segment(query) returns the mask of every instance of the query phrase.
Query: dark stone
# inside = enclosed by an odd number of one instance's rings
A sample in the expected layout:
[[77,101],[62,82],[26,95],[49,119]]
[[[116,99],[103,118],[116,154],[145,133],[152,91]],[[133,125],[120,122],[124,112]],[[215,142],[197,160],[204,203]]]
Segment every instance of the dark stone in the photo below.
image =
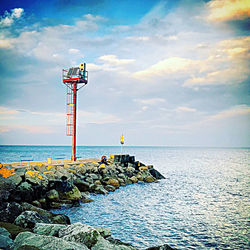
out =
[[3,202],[8,200],[10,195],[10,192],[6,190],[0,190],[0,202]]
[[129,156],[129,163],[130,163],[134,164],[135,160],[135,156]]
[[78,187],[76,188],[80,189],[78,190],[82,192],[88,191],[90,190],[90,186],[88,182],[85,181],[80,179],[81,178],[77,178],[74,182],[74,185]]
[[37,223],[48,223],[48,224],[52,223],[50,219],[48,217],[40,215],[38,212],[32,211],[26,211],[24,212],[23,212],[16,218],[14,223],[18,226],[20,226],[26,228],[30,228],[32,229],[35,225]]
[[127,243],[125,243],[117,239],[112,238],[114,237],[109,236],[109,237],[104,238],[107,240],[112,244],[116,246],[120,246],[124,245],[125,246],[132,247],[132,245]]
[[11,223],[4,222],[0,222],[0,227],[2,227],[6,229],[10,234],[12,239],[16,239],[15,238],[19,233],[24,232],[30,231],[30,229],[26,229]]
[[150,169],[149,170],[150,173],[154,178],[159,179],[165,179],[165,178],[160,172],[153,168],[152,168]]
[[176,249],[171,247],[166,244],[165,244],[161,246],[152,247],[145,249],[148,250],[176,250]]
[[3,222],[8,222],[13,223],[17,216],[19,216],[23,211],[23,210],[22,206],[15,202],[10,203],[8,202],[4,202],[0,203],[0,220]]

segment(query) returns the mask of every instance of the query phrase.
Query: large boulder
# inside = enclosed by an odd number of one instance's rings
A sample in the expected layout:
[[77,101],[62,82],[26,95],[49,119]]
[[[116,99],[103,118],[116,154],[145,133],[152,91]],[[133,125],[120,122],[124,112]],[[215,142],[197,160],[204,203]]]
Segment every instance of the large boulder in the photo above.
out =
[[111,230],[109,228],[101,227],[94,227],[101,235],[103,238],[107,238],[107,237],[111,236]]
[[25,174],[25,180],[30,183],[33,184],[41,186],[45,188],[47,188],[48,184],[48,178],[44,175],[38,171],[34,170],[28,170]]
[[85,250],[89,249],[84,245],[73,242],[69,242],[63,239],[60,239],[56,237],[50,236],[41,235],[28,232],[23,232],[25,233],[20,233],[16,238],[14,242],[14,248],[15,250],[22,249],[31,249],[50,250],[54,249],[73,250]]
[[14,202],[11,203],[7,202],[4,202],[0,203],[0,220],[4,222],[6,222],[13,223],[17,216],[18,216],[23,212],[23,208],[18,203]]
[[54,189],[51,190],[46,193],[46,196],[49,201],[59,201],[59,196],[58,192]]
[[8,200],[10,196],[10,192],[6,190],[0,190],[0,202],[8,201]]
[[79,178],[78,177],[75,181],[74,179],[74,184],[81,192],[85,192],[90,190],[89,183]]
[[28,211],[34,211],[40,214],[41,216],[46,217],[50,219],[52,223],[59,224],[70,224],[70,220],[68,216],[61,214],[54,214],[50,212],[32,205],[28,203],[25,202],[21,203],[23,210]]
[[137,180],[136,176],[132,176],[131,178],[130,176],[130,180],[134,183],[137,183],[138,182],[138,178]]
[[50,236],[58,236],[58,234],[59,230],[65,228],[66,226],[67,225],[55,224],[50,224],[40,223],[36,223],[34,229],[33,227],[33,232],[37,234],[45,235]]
[[14,224],[5,222],[0,222],[0,227],[5,228],[10,234],[12,239],[16,239],[15,238],[19,233],[24,232],[30,231],[30,229],[26,229],[18,226]]
[[33,200],[34,192],[34,191],[31,184],[27,182],[23,182],[18,186],[17,190],[16,195],[20,197],[20,200],[25,201],[31,201]]
[[69,200],[73,201],[76,200],[80,200],[81,198],[81,194],[79,190],[75,185],[72,190],[67,192],[59,192],[60,199],[65,200]]
[[13,241],[10,237],[10,233],[4,228],[0,227],[0,249],[5,249],[3,250],[12,249],[13,247]]
[[52,221],[47,217],[41,215],[37,212],[33,211],[27,211],[23,212],[16,218],[14,223],[18,226],[20,226],[24,228],[32,228],[34,227],[36,223],[52,223]]
[[96,244],[98,240],[102,238],[102,237],[98,231],[95,228],[88,225],[84,224],[78,222],[68,226],[66,228],[60,229],[58,234],[60,238],[61,238],[68,241],[72,241],[84,244],[89,248],[90,248]]
[[106,185],[110,185],[116,187],[114,188],[119,188],[120,186],[119,181],[117,179],[111,178],[106,182]]
[[104,195],[108,194],[108,192],[102,185],[98,185],[96,186],[94,192],[95,190],[95,193],[99,194],[103,194]]

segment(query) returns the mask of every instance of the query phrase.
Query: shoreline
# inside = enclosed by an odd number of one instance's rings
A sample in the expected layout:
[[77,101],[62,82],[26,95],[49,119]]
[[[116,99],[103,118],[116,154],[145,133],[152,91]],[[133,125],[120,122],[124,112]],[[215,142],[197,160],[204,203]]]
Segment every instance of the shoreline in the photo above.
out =
[[[60,209],[61,205],[70,207],[83,205],[87,202],[94,201],[88,197],[90,193],[106,195],[110,192],[113,192],[120,187],[140,182],[152,183],[164,178],[152,165],[145,166],[145,164],[135,160],[135,156],[125,155],[110,155],[108,160],[101,161],[98,159],[80,159],[76,162],[72,162],[68,160],[54,160],[34,162],[27,162],[25,166],[18,166],[19,163],[7,163],[1,164],[0,175],[1,180],[0,193],[0,199],[1,203],[0,210],[0,229],[5,228],[10,234],[5,237],[6,242],[10,242],[6,249],[17,249],[21,247],[27,246],[29,241],[30,247],[37,247],[37,249],[46,249],[41,246],[37,245],[37,241],[50,242],[47,244],[59,244],[57,248],[70,249],[92,249],[96,250],[100,249],[136,249],[131,245],[112,238],[110,233],[107,233],[107,229],[103,228],[99,231],[95,228],[84,224],[78,223],[70,224],[70,220],[67,216],[60,214],[54,214],[48,211],[50,209]],[[148,249],[171,249],[169,246],[165,245]],[[67,248],[68,242],[78,244],[73,248]],[[18,234],[13,234],[13,227],[16,231],[20,230]],[[67,239],[65,243],[57,238]],[[104,230],[107,235],[102,235]],[[36,227],[41,227],[38,231]],[[66,230],[67,233],[61,233]],[[54,231],[56,227],[56,234]]]

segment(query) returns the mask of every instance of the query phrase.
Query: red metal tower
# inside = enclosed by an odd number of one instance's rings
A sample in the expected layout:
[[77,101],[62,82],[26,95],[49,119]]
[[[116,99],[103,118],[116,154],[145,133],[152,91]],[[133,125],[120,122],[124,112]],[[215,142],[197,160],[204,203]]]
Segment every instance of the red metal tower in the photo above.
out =
[[77,99],[77,91],[87,84],[88,82],[88,71],[86,71],[86,64],[81,62],[80,67],[74,67],[67,69],[63,69],[63,82],[67,87],[67,136],[72,136],[72,154],[71,159],[72,161],[76,161],[76,121]]

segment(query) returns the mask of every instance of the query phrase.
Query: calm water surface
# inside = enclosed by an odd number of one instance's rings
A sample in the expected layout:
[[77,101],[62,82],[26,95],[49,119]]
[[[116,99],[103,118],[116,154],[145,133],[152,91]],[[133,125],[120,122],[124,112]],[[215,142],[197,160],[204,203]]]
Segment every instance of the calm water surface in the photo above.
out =
[[[152,164],[167,178],[158,183],[148,184],[136,184],[123,187],[106,196],[99,195],[94,196],[95,202],[87,204],[83,204],[79,207],[70,209],[54,210],[59,213],[66,213],[74,223],[78,221],[95,226],[109,227],[112,231],[113,236],[122,240],[128,242],[141,249],[166,243],[179,249],[249,249],[249,173],[250,149],[186,148],[151,147],[126,147],[125,152],[136,156],[137,159],[147,164]],[[66,158],[70,158],[70,147],[40,147],[0,146],[0,161],[18,161],[21,155],[29,154],[36,160],[43,160],[49,157],[56,157],[64,154]],[[78,147],[78,155],[87,158],[93,158],[112,153],[119,153],[119,147]]]

